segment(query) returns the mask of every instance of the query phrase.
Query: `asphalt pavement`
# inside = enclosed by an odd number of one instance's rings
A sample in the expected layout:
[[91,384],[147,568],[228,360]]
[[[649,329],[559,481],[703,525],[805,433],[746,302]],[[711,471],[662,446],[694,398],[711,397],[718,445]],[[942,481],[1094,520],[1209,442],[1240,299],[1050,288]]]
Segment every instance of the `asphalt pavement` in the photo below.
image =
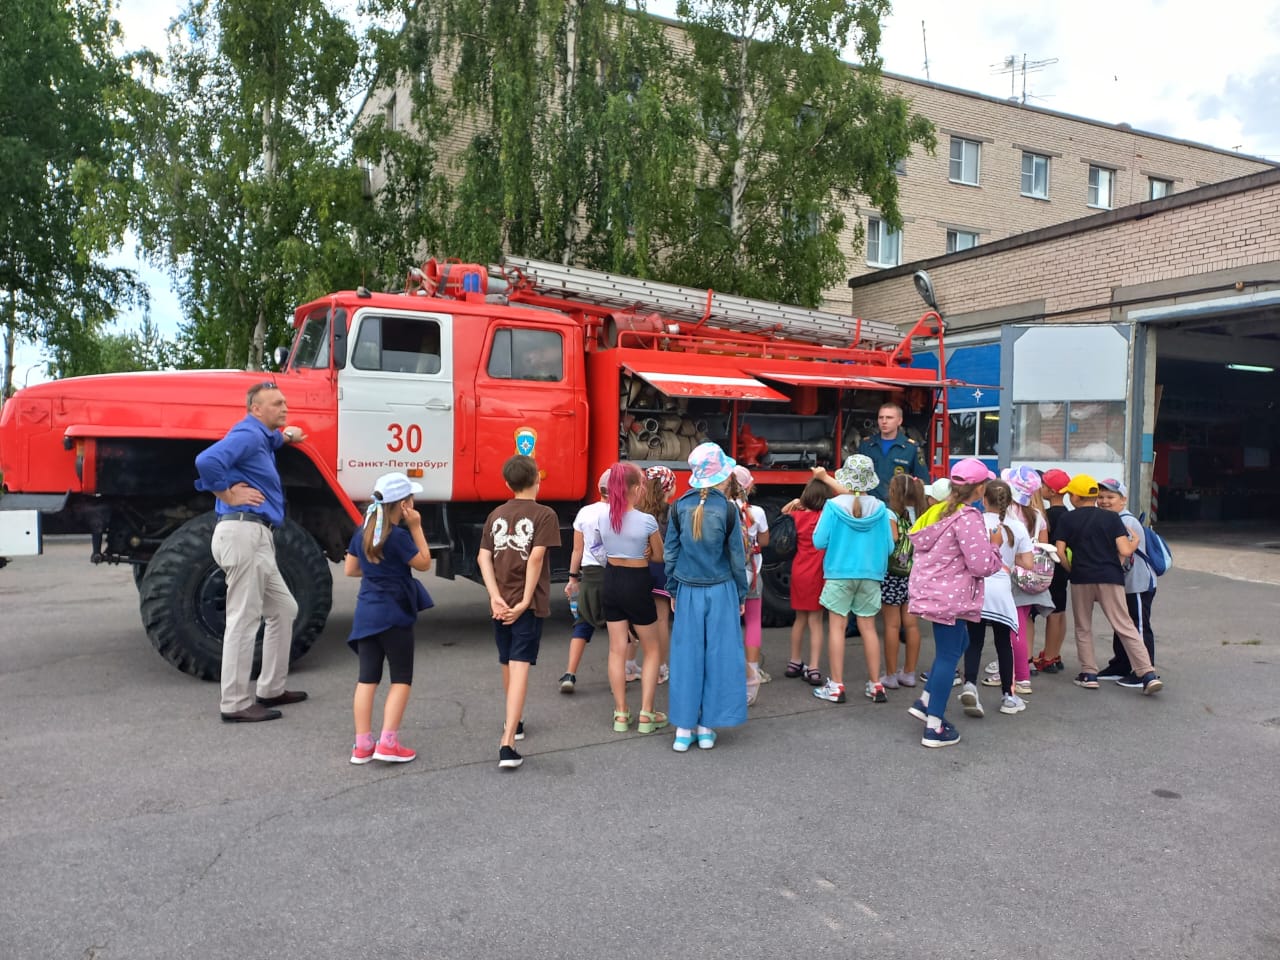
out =
[[334,612],[319,643],[293,670],[289,684],[312,695],[271,724],[221,724],[216,687],[176,672],[153,651],[141,629],[130,570],[89,565],[87,542],[51,542],[44,557],[13,561],[0,575],[0,956],[3,960],[195,958],[643,958],[1267,958],[1280,957],[1280,836],[1274,815],[1280,786],[1280,589],[1178,568],[1163,578],[1153,614],[1165,691],[1151,698],[1104,682],[1098,692],[1073,687],[1074,647],[1068,641],[1066,674],[1036,677],[1026,713],[1003,717],[989,687],[981,721],[950,711],[964,739],[948,750],[922,749],[907,690],[876,706],[860,697],[861,648],[851,643],[846,661],[849,704],[820,703],[802,681],[783,679],[787,631],[764,631],[769,683],[744,728],[723,732],[715,750],[674,754],[670,734],[612,734],[603,643],[590,645],[574,696],[557,692],[569,642],[563,600],[547,627],[527,709],[523,769],[500,774],[496,762],[502,715],[500,677],[480,587],[425,578],[438,605],[419,619],[417,676],[401,737],[420,757],[409,765],[349,765],[355,659],[345,645],[357,584],[338,578]]

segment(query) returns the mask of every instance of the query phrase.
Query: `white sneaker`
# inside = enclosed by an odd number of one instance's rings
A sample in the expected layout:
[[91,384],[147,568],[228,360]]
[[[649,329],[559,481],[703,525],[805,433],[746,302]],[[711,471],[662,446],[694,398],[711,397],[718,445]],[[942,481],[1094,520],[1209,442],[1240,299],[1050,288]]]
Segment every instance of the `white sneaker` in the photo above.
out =
[[1016,681],[1013,685],[1013,692],[1020,696],[1027,696],[1033,693],[1032,687],[1030,681]]
[[999,673],[999,665],[998,660],[989,662],[984,670],[988,674],[995,675]]
[[1002,700],[1000,708],[1000,713],[1011,715],[1018,713],[1026,709],[1026,703],[1019,696],[1012,694],[1002,695]]
[[980,718],[984,716],[984,711],[980,701],[976,685],[966,682],[963,686],[959,699],[965,714],[972,717]]

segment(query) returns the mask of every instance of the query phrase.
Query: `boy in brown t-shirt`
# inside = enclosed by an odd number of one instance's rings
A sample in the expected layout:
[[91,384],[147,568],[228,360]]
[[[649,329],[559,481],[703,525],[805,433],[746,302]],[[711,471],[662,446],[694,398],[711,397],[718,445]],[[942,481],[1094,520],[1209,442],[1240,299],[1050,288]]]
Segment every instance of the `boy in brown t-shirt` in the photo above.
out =
[[506,720],[500,747],[499,769],[515,769],[524,761],[514,747],[515,740],[523,738],[522,713],[527,691],[529,669],[537,660],[543,619],[549,615],[550,567],[546,557],[547,548],[560,545],[559,521],[553,509],[535,502],[540,480],[537,464],[528,456],[514,455],[503,466],[503,477],[514,497],[491,512],[485,523],[478,560],[490,601],[506,699]]

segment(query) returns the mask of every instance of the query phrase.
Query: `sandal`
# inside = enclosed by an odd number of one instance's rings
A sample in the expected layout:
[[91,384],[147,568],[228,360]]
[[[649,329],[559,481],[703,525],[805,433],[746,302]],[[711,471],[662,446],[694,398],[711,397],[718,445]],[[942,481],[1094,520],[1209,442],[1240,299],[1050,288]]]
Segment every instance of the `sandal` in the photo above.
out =
[[690,731],[686,734],[677,734],[673,742],[673,750],[676,752],[687,752],[694,742],[695,739],[694,732]]
[[627,731],[631,721],[631,713],[628,711],[619,711],[615,710],[613,714],[613,731],[619,733],[623,733]]
[[792,660],[787,663],[785,670],[785,676],[788,678],[798,678],[803,676],[805,668],[802,662]]
[[821,686],[823,682],[823,678],[821,673],[818,669],[811,667],[806,667],[803,673],[804,679],[812,686]]
[[655,710],[650,712],[641,711],[638,715],[637,733],[648,734],[668,726],[669,722],[667,714]]

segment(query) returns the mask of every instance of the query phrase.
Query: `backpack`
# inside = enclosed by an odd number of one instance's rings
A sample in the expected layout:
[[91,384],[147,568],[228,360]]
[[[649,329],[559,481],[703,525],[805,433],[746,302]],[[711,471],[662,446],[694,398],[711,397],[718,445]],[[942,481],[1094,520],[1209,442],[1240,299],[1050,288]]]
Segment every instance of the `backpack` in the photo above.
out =
[[909,529],[910,525],[905,517],[899,515],[897,519],[898,527],[898,538],[888,559],[888,572],[896,576],[904,577],[909,575],[913,564],[913,545],[909,535]]
[[1044,593],[1051,585],[1056,566],[1052,556],[1044,549],[1046,545],[1035,542],[1033,546],[1032,568],[1028,569],[1015,566],[1011,575],[1013,582],[1023,593],[1030,594]]
[[1136,551],[1137,555],[1147,563],[1153,574],[1157,577],[1164,575],[1173,565],[1173,555],[1166,541],[1149,525],[1145,521],[1145,512],[1137,518],[1142,525],[1145,548]]

